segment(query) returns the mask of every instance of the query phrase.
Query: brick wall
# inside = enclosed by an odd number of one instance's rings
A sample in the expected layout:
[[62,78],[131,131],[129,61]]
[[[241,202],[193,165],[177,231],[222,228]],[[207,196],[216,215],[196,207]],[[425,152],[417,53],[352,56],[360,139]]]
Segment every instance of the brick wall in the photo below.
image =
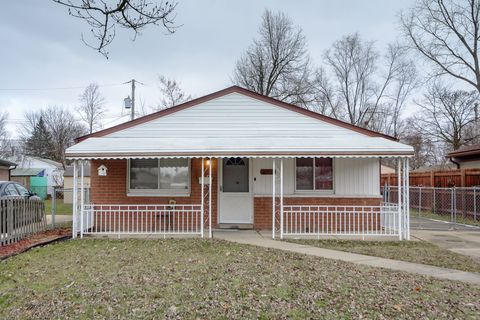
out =
[[[127,160],[92,160],[91,188],[91,201],[95,204],[168,204],[170,200],[174,200],[179,204],[201,204],[201,188],[198,182],[201,175],[201,159],[191,159],[191,192],[190,196],[184,197],[160,196],[127,196]],[[285,205],[354,205],[377,206],[381,203],[381,198],[345,198],[337,197],[333,198],[319,197],[287,197],[283,200]],[[271,197],[254,197],[254,229],[271,229],[272,223],[272,201]],[[212,226],[217,228],[217,172],[218,164],[216,160],[212,160],[212,175],[213,179],[212,190]],[[103,163],[107,168],[107,176],[103,177],[98,177],[96,169]]]
[[[287,197],[283,199],[285,205],[347,205],[370,206],[378,206],[381,202],[381,198],[346,198],[338,197],[334,198],[316,197]],[[263,229],[272,229],[272,197],[255,197],[254,202],[254,228],[258,230]]]
[[[91,162],[92,170],[90,181],[91,187],[91,202],[95,204],[168,204],[170,200],[174,200],[179,204],[201,204],[201,186],[198,179],[201,175],[201,159],[191,159],[191,175],[190,196],[179,197],[169,196],[127,196],[127,160],[94,160]],[[212,160],[212,175],[213,179],[212,190],[212,225],[216,227],[217,219],[216,215],[217,201],[217,160]],[[97,168],[102,164],[107,167],[107,176],[100,177],[97,173]]]

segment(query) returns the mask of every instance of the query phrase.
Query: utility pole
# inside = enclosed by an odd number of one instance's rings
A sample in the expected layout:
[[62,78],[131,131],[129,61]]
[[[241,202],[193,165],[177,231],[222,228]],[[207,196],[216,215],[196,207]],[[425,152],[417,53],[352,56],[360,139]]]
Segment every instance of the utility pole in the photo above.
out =
[[135,118],[135,83],[138,82],[134,79],[131,80],[124,83],[126,84],[129,83],[131,83],[131,120],[134,120]]
[[131,116],[131,120],[134,120],[135,116],[135,79],[133,79],[131,80],[132,90],[132,101]]

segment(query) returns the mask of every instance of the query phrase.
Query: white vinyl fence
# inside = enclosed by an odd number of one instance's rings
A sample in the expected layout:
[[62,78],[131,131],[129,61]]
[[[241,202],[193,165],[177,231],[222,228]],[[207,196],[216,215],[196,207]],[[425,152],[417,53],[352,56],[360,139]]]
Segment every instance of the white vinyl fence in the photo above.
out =
[[399,215],[398,205],[385,203],[380,206],[332,206],[288,205],[284,206],[283,235],[288,236],[322,236],[331,235],[354,236],[398,236],[401,229],[398,225],[403,224],[404,229],[406,227],[403,215]]
[[101,205],[91,204],[84,205],[83,220],[82,222],[79,215],[76,223],[81,234],[125,235],[149,234],[170,235],[202,235],[203,231],[202,216],[202,210],[201,205],[193,204],[157,205],[143,205],[103,204]]
[[0,245],[2,246],[14,243],[30,235],[46,230],[47,226],[46,221],[44,203],[42,200],[38,200],[21,198],[10,198],[8,199],[0,199]]

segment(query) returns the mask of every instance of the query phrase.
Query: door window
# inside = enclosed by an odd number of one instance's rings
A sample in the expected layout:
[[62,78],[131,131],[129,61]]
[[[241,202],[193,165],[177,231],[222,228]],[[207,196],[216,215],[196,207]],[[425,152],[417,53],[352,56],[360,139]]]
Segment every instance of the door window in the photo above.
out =
[[233,157],[223,159],[223,192],[249,192],[249,161],[247,158]]

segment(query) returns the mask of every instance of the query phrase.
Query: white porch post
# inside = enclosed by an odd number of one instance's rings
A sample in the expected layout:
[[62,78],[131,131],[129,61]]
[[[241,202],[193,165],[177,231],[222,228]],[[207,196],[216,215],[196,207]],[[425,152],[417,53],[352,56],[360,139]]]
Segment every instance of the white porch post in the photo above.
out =
[[81,196],[80,205],[81,203],[80,214],[80,237],[83,238],[84,226],[84,200],[85,202],[84,195],[84,161],[82,161],[80,162],[81,170],[81,182],[80,180],[81,186],[81,193],[80,198]]
[[276,169],[275,162],[275,158],[273,158],[272,163],[272,209],[272,239],[275,239],[275,211],[276,207],[275,205],[276,185],[276,172],[275,174]]
[[283,158],[281,158],[280,161],[280,239],[283,239],[283,231],[284,226],[283,221],[284,217],[283,206],[283,192],[284,194],[283,185]]
[[73,213],[72,230],[72,238],[76,238],[77,236],[77,219],[78,215],[77,206],[78,197],[77,193],[78,189],[78,173],[77,160],[74,160],[73,165],[73,182],[72,201]]
[[402,240],[402,190],[401,186],[402,174],[402,159],[398,157],[397,164],[397,194],[398,200],[398,226],[399,240]]
[[204,235],[204,157],[202,157],[201,160],[201,236],[203,239]]
[[213,162],[211,157],[210,156],[209,167],[209,238],[212,238],[212,185],[213,181],[212,174],[212,166]]
[[405,205],[404,209],[405,227],[405,236],[406,240],[410,240],[410,214],[409,193],[409,159],[405,157],[405,178],[404,199]]

